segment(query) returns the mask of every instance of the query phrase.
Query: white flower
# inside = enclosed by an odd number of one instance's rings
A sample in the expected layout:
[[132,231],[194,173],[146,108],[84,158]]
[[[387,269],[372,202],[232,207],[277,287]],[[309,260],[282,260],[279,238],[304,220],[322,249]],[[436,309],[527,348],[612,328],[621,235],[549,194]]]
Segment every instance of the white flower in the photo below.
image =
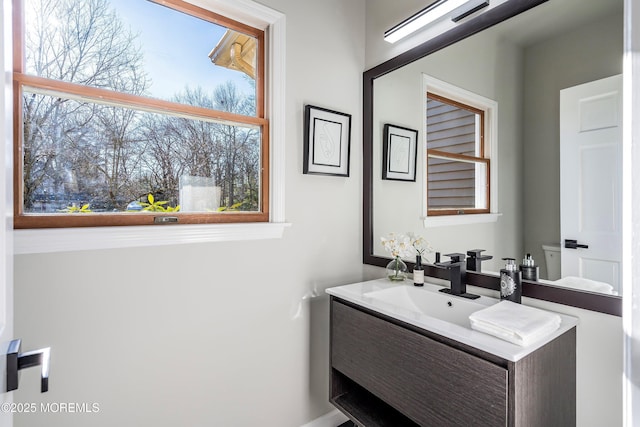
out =
[[433,252],[433,249],[427,241],[422,237],[413,233],[414,232],[409,232],[408,234],[411,244],[415,251],[416,255],[421,255],[426,252],[428,253]]
[[387,238],[381,236],[381,243],[384,249],[388,252],[394,257],[408,257],[414,255],[414,250],[411,241],[410,237],[402,234],[398,235],[395,233],[390,233]]

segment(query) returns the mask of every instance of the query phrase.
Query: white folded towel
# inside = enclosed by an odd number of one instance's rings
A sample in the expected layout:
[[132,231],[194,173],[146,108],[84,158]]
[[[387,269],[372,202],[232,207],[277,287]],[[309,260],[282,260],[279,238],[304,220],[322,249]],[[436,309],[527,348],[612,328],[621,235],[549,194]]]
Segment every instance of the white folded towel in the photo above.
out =
[[603,282],[596,281],[584,278],[572,276],[568,276],[552,282],[554,285],[578,289],[608,294],[613,294],[613,286],[607,283]]
[[554,332],[561,324],[560,315],[535,308],[507,301],[502,301],[494,305],[470,314],[469,319],[473,329],[489,334],[521,346],[526,346]]

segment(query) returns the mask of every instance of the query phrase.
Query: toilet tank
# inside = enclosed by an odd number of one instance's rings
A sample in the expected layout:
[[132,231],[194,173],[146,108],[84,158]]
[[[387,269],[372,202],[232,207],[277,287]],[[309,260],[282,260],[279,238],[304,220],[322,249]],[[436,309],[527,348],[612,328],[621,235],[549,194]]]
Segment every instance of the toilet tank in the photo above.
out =
[[561,278],[561,247],[558,245],[541,245],[545,255],[546,271],[546,276],[547,280],[557,280]]

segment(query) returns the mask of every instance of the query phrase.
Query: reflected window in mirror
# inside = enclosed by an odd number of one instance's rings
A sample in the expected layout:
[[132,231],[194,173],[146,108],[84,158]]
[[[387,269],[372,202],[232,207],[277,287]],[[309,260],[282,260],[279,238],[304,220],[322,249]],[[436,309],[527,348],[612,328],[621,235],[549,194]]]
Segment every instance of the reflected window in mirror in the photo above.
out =
[[425,131],[426,161],[424,209],[425,219],[437,217],[473,215],[495,213],[497,205],[497,192],[492,187],[491,183],[497,183],[495,164],[498,160],[492,158],[491,153],[497,153],[497,103],[492,100],[424,74],[425,112]]
[[427,94],[427,215],[447,215],[489,212],[489,175],[490,159],[484,156],[484,111],[463,103],[431,93]]

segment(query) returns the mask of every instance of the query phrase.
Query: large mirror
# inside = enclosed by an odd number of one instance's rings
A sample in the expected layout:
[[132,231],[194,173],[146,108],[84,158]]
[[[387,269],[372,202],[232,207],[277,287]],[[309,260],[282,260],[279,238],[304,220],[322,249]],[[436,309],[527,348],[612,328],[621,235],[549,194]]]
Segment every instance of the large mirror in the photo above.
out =
[[[503,257],[521,258],[529,252],[540,267],[541,284],[527,286],[523,291],[530,296],[620,315],[620,283],[612,279],[609,289],[598,288],[606,276],[592,288],[577,289],[572,281],[560,280],[563,232],[560,225],[585,220],[566,213],[566,194],[561,199],[561,175],[567,166],[562,164],[560,145],[560,94],[561,90],[622,74],[623,34],[623,0],[551,0],[519,14],[522,2],[506,2],[494,19],[501,20],[511,14],[518,14],[464,39],[464,31],[478,31],[471,20],[451,36],[446,34],[365,73],[364,113],[365,121],[365,169],[364,192],[365,198],[364,245],[365,263],[383,266],[389,256],[380,244],[380,238],[391,232],[412,232],[424,237],[440,253],[461,252],[481,248],[494,257],[482,265],[487,277],[476,276],[479,286],[495,286],[490,276],[501,268]],[[497,215],[426,216],[424,175],[427,159],[423,136],[426,119],[426,90],[433,82],[443,83],[493,101],[497,106],[497,118],[493,128],[495,143],[488,180],[493,187],[490,210]],[[389,142],[385,124],[418,131],[415,174],[415,181],[383,179],[383,154]],[[608,194],[600,203],[619,216],[621,199]],[[479,26],[487,25],[496,9],[489,12]],[[590,185],[601,183],[603,178],[592,176]],[[611,277],[618,274],[617,267],[607,267]],[[565,291],[556,285],[566,285],[570,287]]]

